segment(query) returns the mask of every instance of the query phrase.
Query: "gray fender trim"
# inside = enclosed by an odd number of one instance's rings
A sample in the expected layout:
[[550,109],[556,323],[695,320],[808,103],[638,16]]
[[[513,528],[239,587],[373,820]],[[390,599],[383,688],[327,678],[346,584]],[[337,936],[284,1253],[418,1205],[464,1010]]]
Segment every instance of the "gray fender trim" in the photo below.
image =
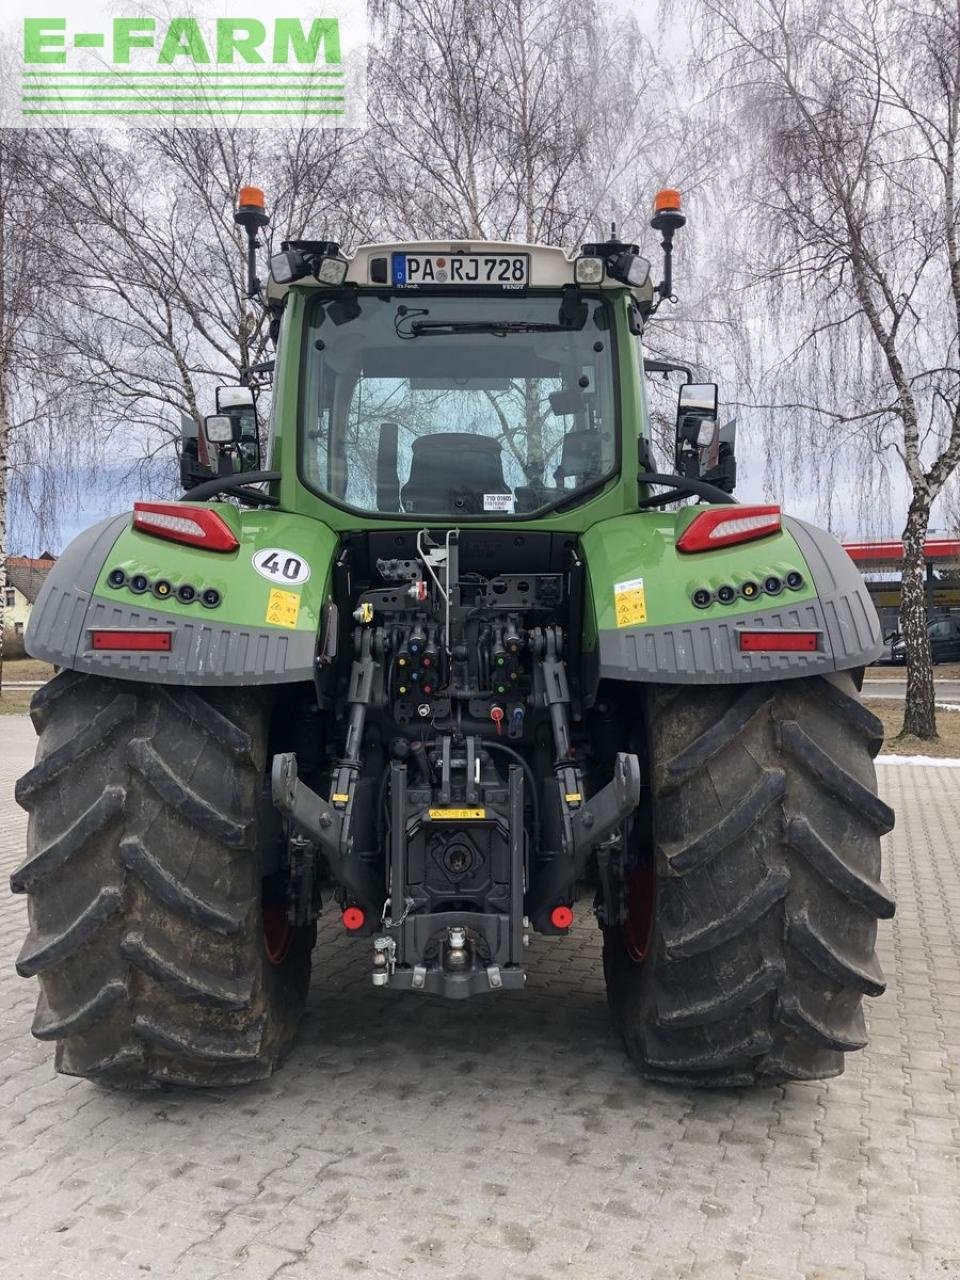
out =
[[[641,627],[599,632],[596,675],[599,679],[672,683],[713,684],[775,680],[821,674],[868,665],[884,651],[880,623],[861,574],[837,541],[829,534],[792,517],[784,517],[784,525],[795,538],[818,591],[818,598],[793,604],[787,591],[775,607],[758,612],[661,627]],[[736,633],[743,628],[779,628],[821,631],[823,648],[813,653],[740,653]]]
[[32,657],[70,668],[74,667],[87,610],[99,573],[117,539],[130,521],[129,513],[109,518],[87,529],[71,542],[47,577],[31,613],[25,636],[25,648]]
[[[24,642],[29,654],[62,667],[114,678],[156,683],[218,686],[312,681],[317,637],[311,632],[249,627],[219,623],[206,615],[188,619],[143,605],[133,606],[92,596],[101,569],[119,535],[130,521],[127,514],[100,522],[74,540],[49,574],[31,614]],[[169,627],[175,634],[170,652],[124,652],[92,650],[89,633],[92,628],[146,628]]]

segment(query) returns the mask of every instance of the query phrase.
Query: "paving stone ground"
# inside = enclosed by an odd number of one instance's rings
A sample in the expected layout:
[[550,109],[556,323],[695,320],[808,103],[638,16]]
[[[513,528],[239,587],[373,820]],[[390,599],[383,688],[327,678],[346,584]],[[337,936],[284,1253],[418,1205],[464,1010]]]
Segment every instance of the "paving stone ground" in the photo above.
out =
[[960,1251],[960,769],[883,765],[880,787],[899,815],[886,846],[885,878],[900,900],[897,918],[881,927],[881,956],[890,985],[886,996],[869,1003],[870,1048],[850,1058],[846,1075],[826,1084],[711,1094],[646,1085],[635,1078],[606,1017],[597,932],[585,918],[565,944],[534,938],[527,992],[450,1004],[417,995],[387,996],[369,986],[366,944],[344,939],[332,921],[321,928],[309,1009],[298,1047],[282,1072],[268,1082],[233,1092],[112,1093],[53,1073],[50,1049],[29,1037],[36,983],[17,978],[12,965],[25,931],[25,902],[6,893],[6,876],[21,857],[25,817],[12,801],[12,782],[32,761],[34,735],[26,717],[0,720],[0,1232],[0,1280],[168,1280],[318,1280],[329,1277],[502,1280],[959,1280]]

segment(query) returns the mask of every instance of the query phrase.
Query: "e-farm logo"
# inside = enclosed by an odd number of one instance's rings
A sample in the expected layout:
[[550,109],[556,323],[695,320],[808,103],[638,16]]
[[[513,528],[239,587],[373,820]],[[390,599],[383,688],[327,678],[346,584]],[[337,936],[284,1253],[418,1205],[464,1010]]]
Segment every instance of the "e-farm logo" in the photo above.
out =
[[111,125],[150,127],[243,125],[257,127],[363,127],[365,114],[366,13],[364,0],[331,0],[319,11],[291,13],[292,4],[277,0],[275,12],[258,0],[256,16],[224,13],[224,5],[213,0],[190,0],[168,16],[140,6],[128,13],[121,6],[71,2],[67,16],[50,16],[53,6],[45,0],[21,0],[18,29],[22,58],[19,102],[6,104],[2,123],[31,127]]

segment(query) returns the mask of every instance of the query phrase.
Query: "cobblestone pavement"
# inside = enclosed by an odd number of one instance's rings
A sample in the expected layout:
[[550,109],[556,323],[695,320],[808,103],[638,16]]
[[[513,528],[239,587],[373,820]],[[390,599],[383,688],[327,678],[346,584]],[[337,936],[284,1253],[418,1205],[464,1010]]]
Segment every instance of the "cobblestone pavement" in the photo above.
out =
[[[309,1011],[297,1050],[274,1080],[232,1093],[115,1094],[53,1074],[49,1049],[28,1035],[36,984],[16,978],[12,965],[26,927],[23,899],[0,894],[0,1280],[152,1278],[318,1280],[329,1277],[483,1280],[694,1280],[855,1280],[957,1280],[960,1260],[960,769],[883,765],[880,785],[900,817],[887,846],[886,878],[900,901],[896,920],[881,928],[881,955],[891,988],[868,1008],[872,1043],[835,1082],[708,1095],[645,1085],[634,1077],[607,1022],[596,931],[585,922],[565,945],[534,939],[528,991],[450,1005],[415,995],[386,997],[368,984],[365,944],[345,940],[332,925],[322,928]],[[4,878],[20,857],[25,819],[12,802],[12,781],[33,759],[32,729],[25,717],[0,720],[0,864]]]

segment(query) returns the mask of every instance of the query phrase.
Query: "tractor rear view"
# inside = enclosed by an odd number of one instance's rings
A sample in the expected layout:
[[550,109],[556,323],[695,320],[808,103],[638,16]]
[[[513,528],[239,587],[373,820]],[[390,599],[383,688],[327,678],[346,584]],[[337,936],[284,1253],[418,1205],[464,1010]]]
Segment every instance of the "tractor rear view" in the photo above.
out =
[[[638,1069],[647,1078],[708,1087],[825,1078],[865,1041],[862,998],[884,990],[874,947],[878,921],[895,910],[880,880],[880,838],[894,818],[877,794],[874,767],[882,726],[859,700],[862,670],[883,648],[877,618],[858,572],[833,537],[772,507],[736,503],[734,440],[718,423],[717,390],[678,366],[643,360],[640,336],[671,289],[672,236],[684,221],[676,191],[658,194],[653,222],[666,251],[659,285],[637,246],[610,238],[570,256],[555,247],[450,241],[364,246],[348,257],[330,240],[284,242],[264,290],[255,278],[257,233],[268,221],[261,192],[244,188],[236,217],[250,235],[250,291],[268,307],[277,360],[218,396],[217,412],[182,443],[183,500],[142,503],[80,535],[50,574],[26,634],[28,651],[63,668],[32,702],[39,754],[16,791],[29,816],[27,857],[11,881],[29,900],[30,929],[17,969],[41,984],[33,1034],[56,1044],[57,1069],[121,1087],[236,1084],[268,1076],[291,1046],[306,998],[318,915],[334,910],[383,999],[510,997],[524,987],[527,946],[548,934],[560,950],[577,912],[597,917],[611,1014]],[[681,376],[674,473],[652,470],[644,376]],[[258,382],[272,376],[270,432],[260,432]]]

